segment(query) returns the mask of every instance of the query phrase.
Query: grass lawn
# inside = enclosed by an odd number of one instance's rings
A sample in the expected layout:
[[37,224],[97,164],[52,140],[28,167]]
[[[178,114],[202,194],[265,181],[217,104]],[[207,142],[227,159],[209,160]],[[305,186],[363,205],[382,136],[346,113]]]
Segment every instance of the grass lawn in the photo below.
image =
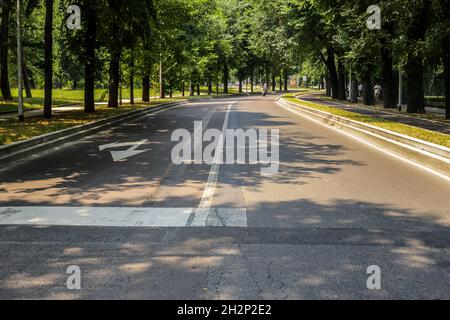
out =
[[340,109],[305,101],[300,101],[294,97],[299,93],[294,93],[283,96],[286,100],[297,104],[309,107],[349,119],[369,124],[381,128],[429,142],[450,148],[450,135],[434,132],[427,130],[379,118],[359,114]]
[[[84,102],[84,90],[58,89],[53,89],[52,95],[53,101],[53,106],[56,107],[63,105],[79,104]],[[24,98],[24,104],[25,110],[42,109],[44,100],[44,89],[37,89],[32,91],[33,98],[30,99]],[[17,112],[17,98],[18,90],[13,88],[12,93],[15,101],[8,102],[0,101],[0,113],[13,112]],[[95,102],[107,102],[109,97],[105,89],[96,89],[94,95]],[[127,88],[122,88],[122,98],[125,100],[129,99],[130,95],[130,90]],[[136,88],[134,92],[135,99],[137,100],[142,97],[142,89]],[[236,88],[229,88],[229,94],[238,94],[238,89]],[[201,95],[203,96],[207,95],[207,87],[201,87]],[[173,94],[174,97],[181,97],[181,92],[176,90]],[[159,95],[159,92],[155,92],[155,87],[151,91],[151,96]],[[186,89],[186,98],[194,98],[198,96],[189,97],[189,91]],[[212,96],[218,96],[214,92]]]
[[[422,114],[417,113],[415,114],[407,113],[404,109],[400,111],[396,109],[384,109],[383,104],[379,104],[375,106],[375,109],[391,113],[394,113],[406,115],[410,117],[414,117],[416,118],[429,120],[442,122],[447,123],[450,125],[450,120],[446,120],[444,114],[441,114],[429,112]],[[319,97],[323,100],[335,102],[335,100],[328,96],[321,96]],[[369,107],[360,103],[356,103],[346,102],[346,103],[351,105],[360,106],[364,108],[365,108]]]
[[[24,97],[24,110],[43,109],[44,98],[35,97],[30,99]],[[16,97],[13,101],[0,101],[0,113],[17,112],[18,110],[18,102]],[[51,104],[55,107],[66,105],[74,104],[74,102],[66,99],[54,99]]]
[[[55,100],[62,100],[72,102],[84,102],[84,90],[80,89],[76,90],[68,89],[52,89],[52,98]],[[107,89],[95,89],[94,94],[94,98],[96,102],[100,102],[102,95],[106,94],[104,100],[105,101],[109,100],[108,99]],[[37,98],[44,99],[44,89],[37,89],[32,91],[33,98]],[[130,93],[129,89],[123,88],[122,93],[124,99],[129,99]],[[142,94],[142,90],[137,87],[134,91],[135,98],[139,98]],[[18,93],[17,87],[11,90],[13,97],[17,97]]]
[[176,101],[178,99],[160,99],[158,100],[153,100],[149,103],[137,103],[134,105],[125,104],[118,108],[108,108],[105,106],[97,107],[95,114],[88,114],[78,111],[69,111],[55,115],[52,119],[48,120],[37,117],[29,118],[23,123],[19,122],[15,119],[0,119],[0,145],[10,144],[18,141],[22,141],[37,136],[79,125],[113,116],[134,110],[141,109],[148,106],[155,106],[164,103]]

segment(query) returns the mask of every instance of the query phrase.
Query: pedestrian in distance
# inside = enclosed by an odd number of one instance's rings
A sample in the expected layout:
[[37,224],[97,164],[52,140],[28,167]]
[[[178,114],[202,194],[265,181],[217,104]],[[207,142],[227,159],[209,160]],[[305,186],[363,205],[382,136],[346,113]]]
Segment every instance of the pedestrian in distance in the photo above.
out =
[[380,84],[378,82],[374,87],[374,99],[375,97],[374,101],[376,105],[379,101],[382,93],[382,88]]
[[268,87],[266,83],[264,83],[262,87],[262,94],[264,98],[268,93]]
[[363,96],[363,85],[361,84],[359,84],[358,89],[358,96],[361,97]]

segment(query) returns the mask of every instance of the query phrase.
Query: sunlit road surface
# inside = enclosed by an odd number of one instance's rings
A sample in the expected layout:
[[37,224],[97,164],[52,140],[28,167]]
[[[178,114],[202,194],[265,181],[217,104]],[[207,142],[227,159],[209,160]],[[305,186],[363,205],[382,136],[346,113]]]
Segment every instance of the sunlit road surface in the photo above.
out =
[[[450,182],[330,128],[322,126],[289,111],[276,104],[275,97],[246,96],[208,101],[194,101],[185,106],[170,109],[60,147],[12,167],[2,168],[0,172],[0,298],[6,299],[309,299],[450,299]],[[204,128],[280,129],[280,154],[279,173],[271,176],[261,176],[261,165],[210,165],[187,162],[177,166],[171,162],[171,152],[176,143],[171,141],[172,131],[182,128],[194,131],[194,121],[203,121]],[[69,290],[67,268],[74,265],[81,269],[81,290]],[[369,290],[367,268],[374,265],[381,269],[381,290]],[[130,143],[114,150],[103,147],[116,143]],[[126,151],[128,158],[110,151]]]

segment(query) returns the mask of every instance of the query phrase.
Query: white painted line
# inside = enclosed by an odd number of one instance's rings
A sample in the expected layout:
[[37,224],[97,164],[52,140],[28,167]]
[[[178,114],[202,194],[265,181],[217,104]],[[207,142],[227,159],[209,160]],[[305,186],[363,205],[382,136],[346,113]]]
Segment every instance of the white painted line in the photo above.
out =
[[[189,218],[194,209],[192,208],[156,208],[134,207],[0,207],[0,225],[22,225],[45,226],[88,226],[111,227],[186,227]],[[219,227],[247,227],[247,222],[246,209],[231,209],[217,208],[208,220],[205,219],[203,225],[194,225],[197,227],[204,227],[208,226]]]
[[226,134],[226,130],[228,126],[230,112],[233,105],[237,103],[237,101],[233,101],[228,107],[225,117],[221,135],[218,144],[213,161],[209,175],[202,197],[201,201],[198,207],[192,214],[193,215],[190,219],[188,223],[193,226],[200,226],[205,225],[210,211],[219,173],[220,163],[222,163],[224,142]]
[[345,135],[361,142],[375,149],[393,157],[408,163],[409,164],[428,172],[445,180],[450,182],[450,177],[447,176],[441,173],[420,164],[398,155],[387,150],[379,147],[365,140],[335,127],[329,126],[313,118],[308,116],[301,112],[297,111],[292,107],[288,107],[279,102],[276,103],[286,110],[296,114],[302,117],[319,124],[324,127],[328,128],[341,134]]

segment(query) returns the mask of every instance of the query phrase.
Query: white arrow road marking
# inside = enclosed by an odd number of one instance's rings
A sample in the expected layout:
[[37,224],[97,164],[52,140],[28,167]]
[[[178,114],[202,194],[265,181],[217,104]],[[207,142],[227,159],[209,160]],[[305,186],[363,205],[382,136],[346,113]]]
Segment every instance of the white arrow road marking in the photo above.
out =
[[103,145],[99,146],[100,151],[103,151],[107,149],[123,147],[128,146],[133,146],[137,145],[139,146],[147,142],[149,140],[143,140],[135,142],[117,143],[119,142]]
[[149,150],[148,149],[142,150],[135,150],[138,148],[142,145],[148,142],[148,140],[140,140],[142,141],[123,143],[113,143],[100,146],[99,145],[99,150],[102,151],[109,149],[123,147],[127,146],[131,146],[128,150],[120,151],[111,151],[111,154],[114,162],[118,162],[145,152]]

